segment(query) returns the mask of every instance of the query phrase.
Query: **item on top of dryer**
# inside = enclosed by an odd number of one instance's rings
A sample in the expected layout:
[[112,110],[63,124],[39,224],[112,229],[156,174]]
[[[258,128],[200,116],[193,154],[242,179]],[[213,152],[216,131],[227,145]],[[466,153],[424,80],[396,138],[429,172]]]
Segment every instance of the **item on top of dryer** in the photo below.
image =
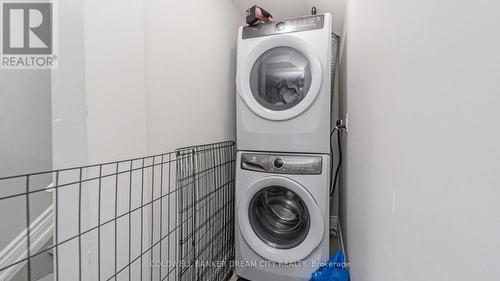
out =
[[311,15],[316,15],[317,14],[317,10],[316,7],[313,6],[311,10]]
[[349,281],[350,279],[347,262],[345,260],[345,255],[342,250],[338,250],[335,256],[330,259],[325,266],[323,266],[316,270],[311,276],[310,281]]
[[262,8],[256,5],[254,5],[254,6],[246,10],[246,22],[249,26],[253,26],[262,23],[272,22],[273,19],[271,14]]

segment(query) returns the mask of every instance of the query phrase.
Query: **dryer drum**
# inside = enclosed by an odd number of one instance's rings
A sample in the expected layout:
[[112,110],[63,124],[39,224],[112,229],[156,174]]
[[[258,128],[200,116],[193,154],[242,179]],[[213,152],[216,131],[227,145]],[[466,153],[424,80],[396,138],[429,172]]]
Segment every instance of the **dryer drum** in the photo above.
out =
[[310,228],[310,216],[307,207],[301,198],[294,192],[284,187],[278,186],[270,186],[259,191],[252,199],[249,205],[249,218],[252,228],[256,234],[263,242],[272,247],[278,249],[290,249],[295,247],[302,243],[308,235]]
[[279,46],[271,49],[267,51],[259,57],[253,66],[250,75],[249,80],[251,91],[256,101],[265,108],[275,111],[281,111],[289,109],[300,103],[306,96],[311,86],[312,76],[310,64],[306,56],[298,50],[290,47]]

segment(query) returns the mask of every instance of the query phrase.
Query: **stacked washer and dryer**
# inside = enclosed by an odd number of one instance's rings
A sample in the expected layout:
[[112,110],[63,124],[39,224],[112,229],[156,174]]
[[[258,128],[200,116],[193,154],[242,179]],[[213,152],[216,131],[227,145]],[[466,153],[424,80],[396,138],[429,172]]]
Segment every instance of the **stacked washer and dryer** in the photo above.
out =
[[239,277],[254,281],[276,281],[309,280],[311,273],[323,262],[327,262],[329,255],[329,188],[331,168],[330,141],[331,115],[331,14],[321,14],[254,26],[240,27],[238,37],[237,72],[237,123],[236,214],[235,240],[236,252],[236,273]]

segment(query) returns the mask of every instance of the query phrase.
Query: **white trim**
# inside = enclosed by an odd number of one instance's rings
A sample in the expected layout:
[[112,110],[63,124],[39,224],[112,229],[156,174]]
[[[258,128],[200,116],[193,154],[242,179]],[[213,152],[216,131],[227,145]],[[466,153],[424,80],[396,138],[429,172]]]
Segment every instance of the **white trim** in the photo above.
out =
[[[53,211],[53,205],[51,205],[37,218],[30,224],[30,253],[34,253],[40,250],[44,244],[48,242],[53,235],[54,224]],[[26,228],[8,245],[0,252],[0,268],[10,265],[27,257],[27,249]],[[0,273],[0,281],[7,281],[11,279],[21,270],[25,263],[20,263],[1,272]]]
[[52,181],[45,189],[47,189],[44,191],[52,193],[54,189],[55,185]]

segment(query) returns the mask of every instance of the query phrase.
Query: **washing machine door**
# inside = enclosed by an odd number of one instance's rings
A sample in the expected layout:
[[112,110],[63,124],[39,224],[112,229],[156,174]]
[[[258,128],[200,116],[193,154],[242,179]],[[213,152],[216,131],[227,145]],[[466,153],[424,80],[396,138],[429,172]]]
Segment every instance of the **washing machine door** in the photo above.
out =
[[249,108],[256,114],[265,119],[279,121],[295,118],[304,112],[313,104],[319,93],[322,82],[322,72],[320,60],[314,55],[312,49],[305,41],[290,35],[272,36],[266,38],[251,51],[249,55],[238,67],[237,84],[239,94]]
[[323,216],[319,207],[309,192],[298,183],[286,177],[270,176],[255,182],[242,196],[238,204],[238,221],[239,229],[248,245],[256,252],[265,259],[276,262],[296,262],[305,258],[319,245],[323,237],[324,229]]

